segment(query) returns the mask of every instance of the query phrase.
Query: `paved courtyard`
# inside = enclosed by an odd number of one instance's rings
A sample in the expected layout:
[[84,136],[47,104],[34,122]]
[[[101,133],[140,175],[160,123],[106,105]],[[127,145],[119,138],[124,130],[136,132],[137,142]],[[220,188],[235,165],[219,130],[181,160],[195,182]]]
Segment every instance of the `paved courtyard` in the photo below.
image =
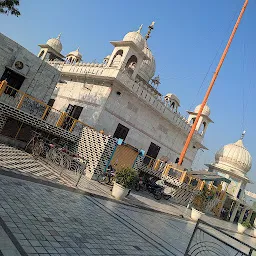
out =
[[[63,176],[59,176],[59,169],[42,160],[36,160],[25,152],[0,144],[0,256],[55,255],[183,255],[191,237],[195,224],[188,219],[181,219],[180,215],[189,216],[191,211],[170,201],[163,200],[157,201],[147,191],[133,192],[121,203],[114,200],[111,196],[110,187],[102,185],[95,181],[89,180],[84,176],[81,180],[78,187],[79,193],[72,192],[77,177],[68,172]],[[254,246],[256,242],[250,233],[243,236],[236,234],[236,225],[207,216],[203,216],[205,221],[223,229],[239,239]],[[6,177],[15,174],[16,178]]]
[[194,223],[174,218],[170,215],[153,212],[103,199],[97,198],[31,182],[0,175],[0,222],[1,226],[0,233],[7,239],[0,239],[0,255],[81,255],[183,255],[194,228]]
[[[1,226],[9,236],[21,255],[134,255],[182,255],[187,244],[194,225],[172,219],[168,216],[143,210],[88,196],[83,195],[30,182],[2,176],[0,176],[0,206]],[[6,255],[20,255],[16,254],[3,254]]]

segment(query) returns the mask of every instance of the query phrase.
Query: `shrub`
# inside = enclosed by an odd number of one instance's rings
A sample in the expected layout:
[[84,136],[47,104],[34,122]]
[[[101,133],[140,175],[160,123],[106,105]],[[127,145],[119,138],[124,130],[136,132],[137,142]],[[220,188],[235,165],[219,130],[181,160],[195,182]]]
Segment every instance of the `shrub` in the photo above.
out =
[[134,185],[134,184],[138,178],[138,172],[131,168],[125,167],[126,168],[122,168],[116,171],[115,175],[115,179],[116,183],[117,183],[126,188],[127,188],[131,189]]
[[204,212],[207,205],[209,201],[213,199],[215,197],[215,193],[212,191],[210,189],[209,191],[205,185],[204,188],[195,195],[192,203],[193,207],[199,211]]
[[245,221],[241,223],[242,225],[243,226],[247,228],[251,228],[252,226],[249,221]]

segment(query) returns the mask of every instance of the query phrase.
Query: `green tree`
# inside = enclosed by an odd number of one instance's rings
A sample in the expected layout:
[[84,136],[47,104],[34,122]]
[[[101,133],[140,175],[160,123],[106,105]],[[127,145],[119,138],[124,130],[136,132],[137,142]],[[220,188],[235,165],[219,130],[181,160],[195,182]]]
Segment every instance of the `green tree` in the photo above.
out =
[[14,15],[18,17],[20,14],[19,9],[18,11],[17,6],[19,6],[19,0],[0,0],[0,13],[7,14],[9,14]]

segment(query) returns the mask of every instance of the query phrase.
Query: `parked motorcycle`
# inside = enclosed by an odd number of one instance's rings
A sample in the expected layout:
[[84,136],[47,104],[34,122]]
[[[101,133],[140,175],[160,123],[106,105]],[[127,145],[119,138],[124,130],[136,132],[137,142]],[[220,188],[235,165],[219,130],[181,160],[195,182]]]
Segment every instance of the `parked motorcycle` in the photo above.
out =
[[137,183],[135,185],[135,189],[136,191],[143,190],[147,190],[146,183],[144,182],[142,177],[139,177],[139,179]]
[[154,182],[150,182],[147,184],[147,188],[149,192],[153,194],[155,199],[158,200],[159,200],[163,197],[166,201],[167,200],[172,197],[170,196],[172,195],[165,194],[165,187],[157,184]]

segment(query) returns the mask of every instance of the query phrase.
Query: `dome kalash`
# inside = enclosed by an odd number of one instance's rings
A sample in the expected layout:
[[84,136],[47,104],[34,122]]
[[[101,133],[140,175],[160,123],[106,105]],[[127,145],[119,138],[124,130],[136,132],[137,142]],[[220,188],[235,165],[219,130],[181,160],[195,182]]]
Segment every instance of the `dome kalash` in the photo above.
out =
[[250,171],[252,164],[252,158],[248,150],[244,147],[243,142],[243,135],[237,142],[226,145],[223,147],[218,151],[217,152],[215,156],[215,162],[216,164],[224,166],[230,169],[230,171],[234,171],[235,173],[236,174],[244,176],[248,171]]
[[146,82],[149,82],[152,77],[154,76],[156,68],[155,60],[153,55],[147,44],[147,42],[146,40],[141,34],[142,25],[141,25],[138,31],[129,32],[124,36],[123,41],[130,41],[134,43],[139,49],[143,51],[148,58],[147,60],[143,60],[138,73]]
[[46,43],[48,45],[52,48],[57,52],[60,53],[62,50],[62,44],[60,40],[60,38],[61,34],[59,34],[57,38],[53,38],[49,39]]

